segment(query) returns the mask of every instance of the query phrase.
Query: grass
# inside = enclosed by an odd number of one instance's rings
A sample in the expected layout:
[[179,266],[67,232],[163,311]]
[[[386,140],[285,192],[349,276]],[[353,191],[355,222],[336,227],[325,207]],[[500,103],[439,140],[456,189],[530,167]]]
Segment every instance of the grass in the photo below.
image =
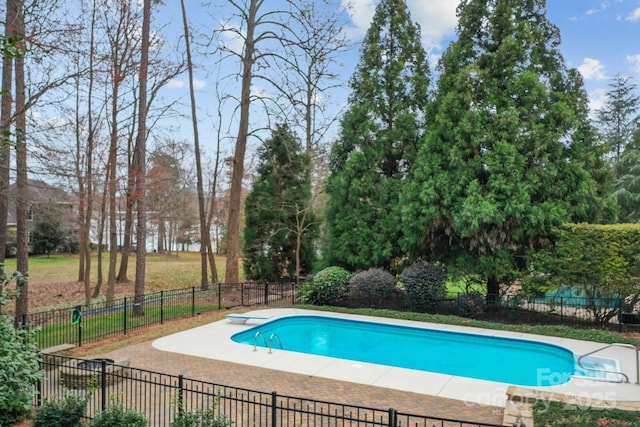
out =
[[134,330],[147,327],[167,321],[189,317],[194,313],[210,312],[218,308],[212,304],[199,304],[192,307],[189,303],[178,305],[162,308],[158,305],[145,306],[144,317],[134,316],[132,306],[125,309],[119,308],[115,310],[101,313],[83,315],[80,324],[72,324],[67,319],[39,327],[37,335],[39,348],[44,348],[68,342],[76,342],[79,332],[79,326],[82,327],[81,335],[84,342],[91,341],[115,335],[123,335],[125,330],[128,332]]
[[592,426],[615,427],[628,427],[640,425],[640,412],[626,411],[615,409],[602,409],[578,406],[564,403],[545,401],[538,401],[534,407],[534,413],[535,427],[577,427]]
[[[184,288],[200,284],[200,253],[180,253],[176,255],[162,255],[150,254],[146,257],[145,286],[148,291],[154,291]],[[49,257],[45,256],[35,256],[29,258],[29,283],[34,285],[76,282],[78,277],[79,259],[78,255],[54,254]],[[225,273],[225,257],[216,255],[216,265],[218,276],[222,281]],[[132,255],[129,259],[127,274],[130,280],[134,279],[136,258]],[[8,258],[5,262],[5,269],[8,273],[16,270],[16,258]],[[91,276],[94,283],[97,279],[97,255],[93,254]],[[108,254],[103,254],[103,275],[106,276],[109,261]],[[117,269],[120,264],[120,256],[118,256]]]

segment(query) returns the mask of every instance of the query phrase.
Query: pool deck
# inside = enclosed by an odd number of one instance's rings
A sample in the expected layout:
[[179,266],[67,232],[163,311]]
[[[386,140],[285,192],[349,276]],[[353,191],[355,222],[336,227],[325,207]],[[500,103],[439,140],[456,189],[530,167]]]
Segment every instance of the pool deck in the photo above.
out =
[[[231,335],[260,323],[283,316],[313,314],[371,321],[381,320],[365,316],[294,309],[268,309],[249,312],[244,314],[268,319],[250,319],[244,325],[222,320],[158,339],[151,343],[145,343],[118,350],[109,354],[128,357],[133,367],[184,375],[195,379],[263,391],[274,391],[286,395],[382,408],[394,408],[402,412],[496,424],[502,424],[507,400],[507,391],[534,394],[543,398],[551,393],[562,395],[581,406],[588,406],[605,400],[609,406],[632,406],[636,402],[640,408],[640,385],[633,384],[636,378],[635,353],[629,349],[611,348],[596,355],[619,360],[623,372],[629,376],[631,384],[623,384],[574,378],[566,384],[548,387],[512,387],[508,384],[473,379],[291,352],[276,348],[270,353],[268,349],[259,347],[254,351],[253,347],[231,341]],[[602,343],[591,342],[502,331],[391,319],[383,319],[387,323],[544,341],[566,347],[579,355],[604,347]]]

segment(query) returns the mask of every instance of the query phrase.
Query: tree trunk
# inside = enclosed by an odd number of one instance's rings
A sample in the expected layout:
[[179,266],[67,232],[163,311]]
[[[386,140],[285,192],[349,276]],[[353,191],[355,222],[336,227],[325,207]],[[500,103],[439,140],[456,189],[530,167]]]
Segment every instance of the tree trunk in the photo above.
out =
[[500,290],[500,284],[497,277],[494,275],[490,275],[487,280],[487,293],[486,297],[487,305],[495,307],[499,301],[500,295],[499,296]]
[[227,238],[226,276],[224,280],[228,283],[239,283],[240,229],[242,194],[242,185],[244,173],[244,163],[249,127],[250,93],[252,78],[252,68],[254,61],[255,42],[254,37],[258,4],[257,0],[251,0],[247,17],[247,26],[244,50],[242,83],[240,109],[240,120],[233,161],[233,169],[231,181]]
[[93,73],[93,62],[95,20],[96,8],[94,3],[92,10],[89,62],[88,114],[88,128],[89,132],[87,140],[86,157],[86,171],[85,184],[86,204],[85,217],[81,225],[85,239],[83,243],[84,261],[84,273],[85,303],[90,304],[91,284],[91,248],[90,233],[93,216],[93,193],[94,189],[93,174],[93,158],[95,130],[93,122],[92,105],[93,88],[94,84]]
[[109,173],[109,165],[108,162],[106,167],[107,173],[102,191],[102,194],[100,208],[100,218],[98,230],[97,266],[97,276],[96,285],[93,292],[93,297],[96,298],[100,295],[101,289],[103,282],[103,263],[102,261],[104,249],[104,231],[105,229],[107,200]]
[[111,116],[111,123],[109,157],[108,161],[109,167],[108,175],[109,225],[109,258],[107,280],[106,300],[111,303],[115,298],[115,290],[117,259],[118,250],[117,237],[117,220],[118,210],[116,194],[117,194],[117,162],[118,140],[118,106],[119,88],[122,77],[123,79],[120,63],[119,47],[117,46],[111,48],[115,50],[112,60],[112,73]]
[[[210,245],[210,233],[207,227],[207,220],[205,210],[205,202],[203,184],[203,179],[197,119],[196,102],[193,81],[193,70],[190,47],[190,37],[187,20],[184,0],[181,0],[181,4],[185,41],[185,46],[187,61],[187,67],[189,78],[189,84],[194,143],[197,179],[197,191],[200,228],[200,237],[201,275],[201,288],[206,289],[208,285],[207,249]],[[212,268],[215,269],[215,262]]]
[[[15,90],[16,126],[16,210],[17,230],[16,260],[17,270],[21,275],[16,282],[19,292],[16,302],[15,318],[17,323],[21,323],[28,313],[28,256],[28,210],[29,206],[26,138],[26,118],[24,58],[19,56],[15,62]],[[9,3],[15,4],[16,12],[16,33],[19,38],[24,39],[24,25],[23,0],[16,0]]]
[[136,175],[137,217],[137,233],[136,272],[134,292],[134,315],[139,316],[144,315],[145,268],[146,260],[146,223],[147,219],[145,194],[146,190],[146,127],[147,105],[147,84],[149,57],[151,6],[151,0],[144,0],[143,7],[143,18],[141,48],[141,56],[139,74],[139,106],[138,129],[136,145],[137,160],[136,165]]
[[[131,250],[133,218],[133,211],[135,202],[135,198],[134,194],[135,190],[135,178],[134,174],[135,170],[136,156],[134,151],[133,155],[127,157],[131,159],[128,171],[128,176],[126,202],[124,225],[124,236],[122,244],[120,268],[119,269],[117,280],[120,283],[127,283],[129,280],[127,275],[128,271],[128,261]],[[128,143],[128,152],[132,152],[131,143]]]
[[[4,265],[6,250],[8,208],[9,202],[11,146],[4,136],[0,148],[0,262],[0,274],[5,274]],[[2,70],[2,88],[0,110],[0,130],[3,135],[9,135],[11,131],[12,98],[11,91],[12,90],[13,58],[9,56],[2,58],[3,69]],[[8,39],[15,35],[15,27],[16,11],[14,7],[10,6],[16,2],[7,1],[6,17],[5,24],[5,37]]]

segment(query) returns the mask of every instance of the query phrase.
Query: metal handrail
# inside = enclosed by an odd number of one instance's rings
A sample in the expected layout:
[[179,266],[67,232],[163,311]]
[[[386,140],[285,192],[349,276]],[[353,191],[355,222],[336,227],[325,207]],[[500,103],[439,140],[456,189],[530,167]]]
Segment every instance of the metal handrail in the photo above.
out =
[[[625,382],[629,384],[629,377],[623,372],[613,371],[601,369],[597,369],[583,366],[582,363],[582,359],[593,354],[612,347],[618,347],[629,348],[634,350],[636,354],[636,384],[640,384],[640,353],[637,347],[633,345],[629,344],[621,343],[613,343],[603,347],[582,355],[578,359],[578,365],[583,369],[607,374],[608,373],[624,376]],[[609,381],[612,382],[618,382],[616,381]]]
[[262,337],[264,344],[265,348],[267,346],[267,342],[265,337],[262,333],[262,332],[259,331],[255,333],[254,338],[254,346],[253,350],[254,352],[257,351],[257,345],[258,337]]
[[280,349],[284,349],[283,348],[282,344],[277,334],[276,333],[272,333],[269,340],[269,353],[271,353],[272,349],[272,345],[274,337],[276,339],[280,347]]

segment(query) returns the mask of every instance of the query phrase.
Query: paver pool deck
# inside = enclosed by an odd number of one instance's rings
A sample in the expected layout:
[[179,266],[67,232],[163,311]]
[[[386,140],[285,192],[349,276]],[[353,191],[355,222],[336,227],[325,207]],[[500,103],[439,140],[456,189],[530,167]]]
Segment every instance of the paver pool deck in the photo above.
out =
[[[283,351],[275,357],[264,349],[260,352],[253,352],[251,346],[230,342],[229,336],[254,325],[262,320],[250,320],[245,326],[222,320],[210,324],[148,342],[127,347],[106,354],[107,357],[127,357],[130,361],[130,366],[225,385],[266,392],[274,391],[278,394],[382,409],[393,408],[401,412],[449,419],[464,420],[476,423],[503,424],[506,394],[508,385],[394,368],[374,366],[336,359],[318,362],[313,356]],[[627,400],[640,399],[640,386],[629,384],[614,386],[589,380],[589,387],[572,389],[570,385],[547,388],[579,396],[579,393],[607,393],[615,398]],[[257,316],[271,318],[292,314],[310,314],[331,315],[330,313],[291,309],[270,309],[246,313]],[[575,341],[569,346],[574,352],[585,353],[602,344]],[[611,350],[603,356],[627,359],[632,355],[619,353]],[[567,345],[567,340],[549,338],[549,342]],[[506,336],[519,337],[524,334],[501,333]],[[448,325],[433,325],[447,329]],[[628,376],[635,379],[635,371]],[[244,346],[240,353],[237,346]]]

